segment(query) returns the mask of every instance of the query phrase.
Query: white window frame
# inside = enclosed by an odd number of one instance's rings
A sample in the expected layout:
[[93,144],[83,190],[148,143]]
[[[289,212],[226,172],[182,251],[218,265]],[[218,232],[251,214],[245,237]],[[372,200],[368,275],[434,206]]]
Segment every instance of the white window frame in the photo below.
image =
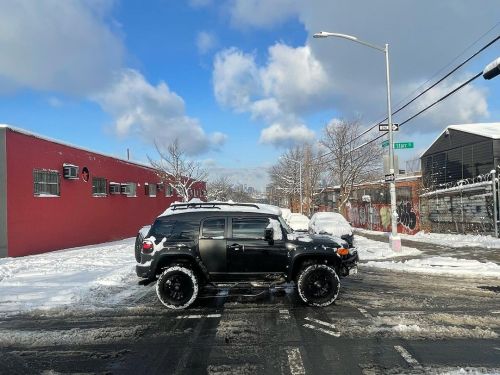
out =
[[[41,197],[60,197],[60,176],[58,171],[42,169],[33,169],[33,180],[34,196]],[[48,188],[51,187],[52,189]]]
[[[107,195],[107,179],[102,177],[94,177],[93,175],[92,180],[92,195],[95,197],[106,197]],[[101,184],[100,187],[103,188],[103,191],[99,192],[94,191],[96,190],[95,180],[99,180],[101,183]],[[102,184],[102,181],[103,182],[105,183]]]
[[166,183],[165,184],[165,197],[172,197],[174,194],[174,190],[172,186],[170,184]]
[[145,183],[145,185],[147,188],[147,195],[150,197],[156,197],[157,195],[157,183]]

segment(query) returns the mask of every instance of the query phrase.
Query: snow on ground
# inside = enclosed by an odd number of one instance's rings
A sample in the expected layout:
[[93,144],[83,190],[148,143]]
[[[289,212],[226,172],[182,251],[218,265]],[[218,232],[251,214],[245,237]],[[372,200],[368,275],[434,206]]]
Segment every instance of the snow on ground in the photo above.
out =
[[99,306],[110,306],[138,293],[141,286],[137,285],[137,276],[135,275],[134,238],[125,240],[17,258],[6,258],[0,259],[0,314],[9,314],[38,309],[61,308],[93,308]]
[[[500,238],[496,238],[489,235],[459,234],[428,233],[421,231],[414,235],[404,234],[400,234],[401,238],[403,239],[439,245],[456,248],[461,247],[467,247],[500,248]],[[373,231],[360,228],[355,228],[356,232],[370,234],[379,235],[383,234],[389,236],[388,232]]]
[[395,252],[390,249],[389,244],[383,242],[372,240],[355,234],[355,246],[358,251],[359,256],[362,261],[371,260],[391,258],[405,256],[415,256],[421,254],[421,251],[417,249],[409,247],[402,247],[402,252]]
[[453,275],[461,276],[490,277],[500,278],[500,265],[491,262],[483,263],[476,260],[468,259],[458,259],[450,257],[428,257],[430,258],[412,259],[398,262],[394,261],[370,261],[366,263],[366,266],[388,269],[396,271],[410,272],[428,274]]

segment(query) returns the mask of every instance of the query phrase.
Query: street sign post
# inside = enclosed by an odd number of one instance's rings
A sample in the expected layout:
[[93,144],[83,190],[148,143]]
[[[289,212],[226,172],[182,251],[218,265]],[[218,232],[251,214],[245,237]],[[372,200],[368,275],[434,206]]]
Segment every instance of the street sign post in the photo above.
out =
[[400,142],[398,143],[394,143],[394,149],[407,149],[414,148],[414,143],[412,142]]
[[[388,131],[389,129],[389,125],[386,123],[381,123],[383,124],[379,124],[379,131]],[[395,123],[393,123],[392,126],[392,131],[399,131],[399,124]]]

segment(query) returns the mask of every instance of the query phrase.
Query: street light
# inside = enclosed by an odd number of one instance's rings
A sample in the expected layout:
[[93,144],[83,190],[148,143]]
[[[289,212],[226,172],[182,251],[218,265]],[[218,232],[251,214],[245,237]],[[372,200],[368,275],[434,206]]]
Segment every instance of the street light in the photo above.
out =
[[495,60],[486,66],[484,70],[483,71],[483,78],[487,80],[491,79],[500,74],[500,57]]
[[384,53],[385,57],[386,69],[387,99],[388,124],[389,146],[389,172],[392,176],[390,183],[391,215],[391,227],[390,246],[393,251],[401,252],[401,239],[397,232],[396,192],[395,185],[394,155],[393,144],[392,114],[391,105],[390,81],[389,64],[389,45],[387,44],[383,47],[382,47],[360,40],[356,37],[351,35],[336,33],[322,31],[313,35],[314,38],[318,38],[337,37],[349,40],[377,50]]
[[299,161],[283,156],[279,157],[285,159],[286,159],[295,163],[298,163],[299,165],[299,179],[300,197],[300,213],[303,214],[302,199],[303,201],[302,192],[302,163]]

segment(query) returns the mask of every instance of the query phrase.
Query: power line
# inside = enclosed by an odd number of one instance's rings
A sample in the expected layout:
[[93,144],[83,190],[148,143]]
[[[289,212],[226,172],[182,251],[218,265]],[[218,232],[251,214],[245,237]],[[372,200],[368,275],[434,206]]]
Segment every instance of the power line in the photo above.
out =
[[[471,78],[457,87],[453,90],[436,101],[426,107],[409,118],[399,124],[400,127],[404,125],[426,111],[455,93],[482,75],[482,71]],[[358,146],[351,151],[352,152],[377,140],[386,135],[386,131],[377,137]]]
[[[432,89],[451,75],[475,57],[500,39],[500,35],[499,35],[484,46],[449,72],[444,76],[422,92],[405,104],[392,113],[392,115],[395,115]],[[380,124],[387,120],[386,116],[385,119],[381,121],[376,123],[352,139],[350,143],[351,143],[360,138],[376,127]],[[316,160],[329,155],[333,152],[328,152],[322,155],[321,155],[316,158]],[[499,22],[485,33],[479,39],[488,33],[493,29],[498,26]],[[380,138],[386,134],[385,132],[378,136],[375,140]],[[466,50],[470,48],[470,46],[465,49]],[[472,44],[473,46],[477,41]],[[402,124],[400,122],[400,127]],[[455,58],[453,61],[457,59]]]

